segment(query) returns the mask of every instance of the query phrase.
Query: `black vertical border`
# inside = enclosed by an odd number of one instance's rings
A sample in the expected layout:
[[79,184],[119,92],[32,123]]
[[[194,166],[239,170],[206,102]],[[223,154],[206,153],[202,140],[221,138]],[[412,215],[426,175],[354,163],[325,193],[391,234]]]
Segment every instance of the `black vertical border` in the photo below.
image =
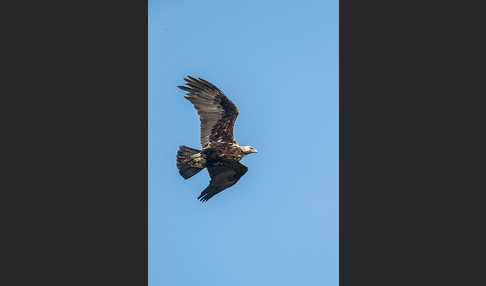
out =
[[485,45],[482,36],[485,24],[482,9],[470,2],[404,1],[374,1],[340,0],[340,281],[341,285],[483,285],[485,280],[483,266],[484,248],[484,199],[480,198],[484,192],[484,103],[484,55]]
[[148,285],[147,166],[147,79],[148,1],[87,1],[28,1],[3,3],[1,9],[7,30],[2,36],[4,51],[2,65],[6,72],[2,81],[2,115],[6,128],[2,128],[2,140],[6,145],[2,162],[8,167],[1,179],[5,216],[8,222],[2,229],[5,249],[1,255],[7,266],[2,272],[0,285]]
[[424,269],[417,246],[420,242],[417,231],[420,209],[414,203],[412,198],[421,198],[420,187],[413,176],[420,167],[415,164],[421,160],[413,148],[419,147],[414,132],[419,130],[420,121],[414,103],[422,101],[412,79],[419,71],[414,70],[418,64],[412,50],[414,39],[407,30],[412,25],[406,16],[408,11],[399,2],[340,0],[340,6],[340,215],[340,285],[431,285],[418,280],[419,273]]

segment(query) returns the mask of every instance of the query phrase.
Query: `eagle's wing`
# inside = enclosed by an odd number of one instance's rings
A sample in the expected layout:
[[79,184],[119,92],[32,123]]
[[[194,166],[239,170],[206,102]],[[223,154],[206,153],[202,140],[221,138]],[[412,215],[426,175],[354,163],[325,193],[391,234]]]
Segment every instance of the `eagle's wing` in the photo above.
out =
[[200,78],[196,79],[189,76],[185,79],[187,86],[178,86],[179,88],[188,92],[185,96],[195,107],[200,117],[200,127],[201,131],[200,138],[200,143],[203,148],[210,142],[221,142],[236,143],[233,134],[233,130],[236,119],[239,112],[236,106],[216,87],[212,84]]
[[210,199],[211,197],[229,187],[233,186],[247,171],[248,167],[238,161],[222,160],[219,161],[217,166],[208,166],[207,168],[209,172],[211,178],[209,186],[202,192],[198,198],[200,201],[204,202]]

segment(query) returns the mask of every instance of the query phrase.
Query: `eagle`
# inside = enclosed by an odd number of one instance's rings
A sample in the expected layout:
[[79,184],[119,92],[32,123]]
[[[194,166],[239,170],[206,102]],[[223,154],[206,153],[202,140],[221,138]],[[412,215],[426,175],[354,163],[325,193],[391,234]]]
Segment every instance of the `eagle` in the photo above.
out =
[[185,146],[180,146],[177,152],[176,165],[180,174],[184,179],[188,179],[196,174],[205,168],[207,168],[211,179],[209,184],[201,193],[197,199],[204,203],[215,195],[232,186],[247,172],[248,167],[241,163],[240,160],[247,155],[258,151],[251,146],[241,146],[237,144],[233,134],[234,125],[239,112],[235,104],[220,90],[216,86],[201,78],[196,79],[190,76],[184,78],[186,86],[177,86],[188,93],[184,97],[190,101],[196,109],[200,119],[200,143],[203,150],[199,150]]

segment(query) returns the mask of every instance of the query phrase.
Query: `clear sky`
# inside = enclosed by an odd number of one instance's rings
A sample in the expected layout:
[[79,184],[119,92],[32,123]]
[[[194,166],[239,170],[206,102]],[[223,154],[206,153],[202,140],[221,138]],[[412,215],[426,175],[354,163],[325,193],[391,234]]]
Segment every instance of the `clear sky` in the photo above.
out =
[[[338,0],[295,1],[149,0],[149,286],[199,286],[338,285]],[[199,120],[195,110],[176,86],[184,84],[183,77],[188,74],[208,80],[221,89],[240,109],[235,128],[235,137],[239,144],[254,146],[260,153],[247,155],[242,161],[249,169],[236,185],[220,193],[204,204],[195,199],[210,181],[206,170],[185,181],[179,174],[176,167],[176,152],[180,144],[199,149]]]

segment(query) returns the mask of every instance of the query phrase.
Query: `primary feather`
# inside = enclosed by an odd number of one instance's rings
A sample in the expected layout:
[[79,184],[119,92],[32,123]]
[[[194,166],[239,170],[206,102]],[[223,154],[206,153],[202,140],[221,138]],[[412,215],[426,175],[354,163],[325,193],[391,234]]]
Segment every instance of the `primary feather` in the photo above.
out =
[[188,76],[185,80],[187,86],[179,86],[179,88],[188,92],[185,98],[189,100],[194,106],[200,118],[200,126],[201,130],[200,137],[200,143],[203,148],[207,146],[211,142],[221,142],[236,143],[233,133],[234,125],[239,112],[236,106],[216,87],[210,83],[200,78],[198,79]]

